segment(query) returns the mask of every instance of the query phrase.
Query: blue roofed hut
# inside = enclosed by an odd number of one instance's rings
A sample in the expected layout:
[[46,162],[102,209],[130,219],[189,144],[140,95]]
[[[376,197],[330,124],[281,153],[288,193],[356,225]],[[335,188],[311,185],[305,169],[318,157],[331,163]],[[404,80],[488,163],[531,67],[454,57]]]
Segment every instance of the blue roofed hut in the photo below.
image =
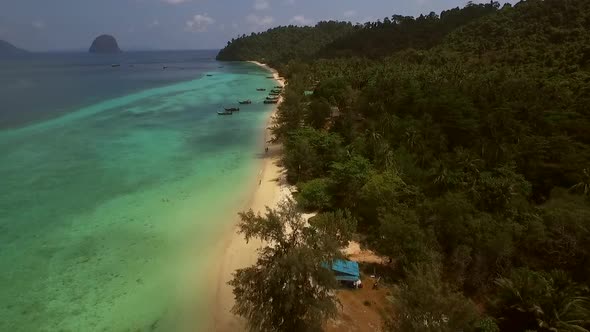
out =
[[[352,287],[357,287],[361,284],[360,281],[360,275],[359,266],[357,262],[346,260],[334,260],[330,269],[334,272],[336,280],[344,284],[348,285]],[[327,267],[328,264],[324,265]]]

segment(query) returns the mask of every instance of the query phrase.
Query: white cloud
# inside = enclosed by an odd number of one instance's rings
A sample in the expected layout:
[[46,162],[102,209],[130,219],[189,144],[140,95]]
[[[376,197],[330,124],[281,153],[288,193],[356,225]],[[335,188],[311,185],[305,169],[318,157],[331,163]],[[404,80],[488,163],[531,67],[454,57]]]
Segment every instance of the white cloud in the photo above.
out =
[[205,13],[206,14],[198,14],[194,15],[192,19],[187,21],[186,24],[186,28],[188,31],[199,32],[203,32],[207,30],[208,26],[215,23],[214,19],[210,17]]
[[159,20],[155,19],[149,24],[149,27],[156,27],[160,25],[160,24]]
[[246,21],[251,24],[253,24],[259,26],[266,26],[271,24],[274,22],[274,18],[270,16],[259,16],[252,14],[251,14],[246,17]]
[[358,13],[354,10],[348,10],[344,12],[343,15],[346,18],[351,18],[356,16],[357,14]]
[[37,20],[38,21],[33,21],[31,24],[34,28],[39,29],[43,29],[47,26],[46,25],[43,21]]
[[175,5],[183,3],[190,1],[191,0],[161,0],[164,2],[170,4]]
[[286,0],[286,2],[285,0],[286,4],[293,5],[295,4],[295,0]]
[[296,15],[290,19],[290,22],[297,25],[311,25],[313,21],[310,19],[305,18],[303,15]]
[[232,24],[232,28],[235,30],[238,30],[239,27],[237,23],[233,22]]
[[270,8],[270,4],[269,4],[268,0],[255,0],[254,7],[255,10],[263,10],[268,9]]

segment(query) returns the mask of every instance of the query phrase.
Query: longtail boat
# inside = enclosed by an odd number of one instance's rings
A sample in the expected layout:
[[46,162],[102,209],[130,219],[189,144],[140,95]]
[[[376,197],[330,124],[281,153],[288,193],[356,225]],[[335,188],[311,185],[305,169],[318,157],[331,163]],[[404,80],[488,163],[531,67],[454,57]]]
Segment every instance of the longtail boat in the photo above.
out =
[[274,89],[270,91],[273,93],[279,93],[283,91],[278,89]]
[[252,102],[249,98],[248,100],[238,101],[239,104],[251,104]]
[[227,112],[236,112],[240,110],[239,108],[225,108],[223,109]]
[[218,111],[217,114],[220,115],[231,115],[234,113],[230,111]]
[[266,100],[277,100],[280,98],[277,96],[275,97],[266,97]]
[[278,99],[276,100],[266,100],[265,99],[264,104],[276,104],[278,103]]
[[257,88],[256,91],[266,91],[266,89],[264,88]]

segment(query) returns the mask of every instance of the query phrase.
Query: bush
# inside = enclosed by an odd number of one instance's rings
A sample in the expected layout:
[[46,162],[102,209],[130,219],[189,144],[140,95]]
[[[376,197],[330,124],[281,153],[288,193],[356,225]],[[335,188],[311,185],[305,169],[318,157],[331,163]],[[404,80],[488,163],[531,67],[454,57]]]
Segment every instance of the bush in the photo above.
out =
[[476,331],[481,332],[500,332],[500,330],[493,318],[489,317],[485,317],[476,323]]
[[454,291],[449,285],[442,281],[440,267],[436,264],[415,264],[408,276],[406,284],[401,285],[397,293],[395,306],[396,316],[395,320],[388,323],[386,328],[390,331],[473,331],[478,319],[478,312],[473,302],[466,298],[459,292]]
[[299,186],[300,190],[296,198],[301,208],[308,210],[326,210],[331,208],[331,195],[329,191],[329,180],[324,178],[319,178],[304,183]]

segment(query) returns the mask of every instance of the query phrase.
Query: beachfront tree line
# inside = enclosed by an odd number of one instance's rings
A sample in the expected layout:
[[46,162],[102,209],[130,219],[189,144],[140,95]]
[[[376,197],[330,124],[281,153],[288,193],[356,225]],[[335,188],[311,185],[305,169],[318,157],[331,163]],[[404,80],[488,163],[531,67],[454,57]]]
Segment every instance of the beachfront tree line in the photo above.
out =
[[320,331],[326,319],[335,317],[337,310],[337,302],[333,289],[337,287],[333,274],[325,265],[341,256],[339,249],[348,243],[356,227],[356,220],[347,212],[323,213],[316,216],[308,222],[302,215],[295,201],[289,199],[280,203],[276,209],[268,208],[264,216],[255,214],[251,210],[240,214],[241,221],[238,226],[239,232],[244,235],[247,241],[255,237],[265,242],[266,246],[259,250],[259,256],[254,266],[238,270],[229,284],[233,287],[236,303],[232,309],[233,313],[247,318],[247,327],[252,331]]
[[[335,214],[345,209],[370,248],[393,259],[386,279],[399,285],[394,310],[387,321],[386,329],[400,331],[588,331],[590,325],[590,2],[585,0],[527,0],[514,5],[470,4],[463,8],[415,18],[394,16],[383,21],[354,26],[343,36],[318,41],[316,57],[295,49],[289,59],[252,54],[237,46],[233,51],[240,59],[267,60],[277,67],[289,82],[278,115],[275,133],[284,146],[283,163],[288,172],[288,179],[299,187],[298,208]],[[239,43],[253,48],[270,43],[264,34],[241,38]],[[282,48],[280,32],[272,33],[273,49]],[[244,280],[238,271],[234,284],[237,290]],[[238,307],[246,304],[238,297]]]

